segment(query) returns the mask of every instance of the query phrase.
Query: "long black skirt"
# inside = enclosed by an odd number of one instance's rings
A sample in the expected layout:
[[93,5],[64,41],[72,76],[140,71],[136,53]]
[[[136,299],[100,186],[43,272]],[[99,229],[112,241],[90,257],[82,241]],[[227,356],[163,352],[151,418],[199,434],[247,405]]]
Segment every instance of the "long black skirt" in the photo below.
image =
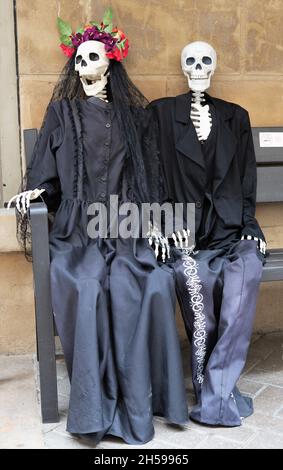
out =
[[56,217],[57,221],[50,238],[51,258],[51,280],[52,302],[56,325],[61,341],[70,378],[71,388],[67,428],[70,433],[79,434],[97,433],[97,440],[107,434],[120,437],[130,444],[143,444],[154,437],[153,414],[164,416],[171,423],[184,424],[188,418],[184,381],[179,342],[175,320],[175,297],[174,274],[170,267],[158,264],[152,250],[145,239],[109,239],[91,240],[83,235],[81,229],[76,228],[71,209],[69,216],[60,222],[60,214]]

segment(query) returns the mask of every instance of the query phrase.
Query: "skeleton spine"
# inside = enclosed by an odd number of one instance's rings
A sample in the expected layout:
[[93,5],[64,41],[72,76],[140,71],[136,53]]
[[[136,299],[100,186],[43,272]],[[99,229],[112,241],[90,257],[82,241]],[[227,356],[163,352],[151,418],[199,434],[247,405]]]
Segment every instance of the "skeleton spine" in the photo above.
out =
[[205,101],[204,95],[204,92],[198,91],[192,91],[192,103],[197,104],[203,104],[201,103]]

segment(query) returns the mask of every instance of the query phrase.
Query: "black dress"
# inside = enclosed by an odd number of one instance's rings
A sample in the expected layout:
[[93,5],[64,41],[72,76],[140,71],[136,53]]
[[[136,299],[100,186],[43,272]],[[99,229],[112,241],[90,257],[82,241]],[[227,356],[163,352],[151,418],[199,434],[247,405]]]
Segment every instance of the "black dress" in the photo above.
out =
[[124,175],[125,148],[111,104],[95,98],[84,100],[54,102],[50,106],[28,176],[28,189],[46,188],[45,199],[50,208],[57,204],[55,217],[50,236],[52,302],[56,324],[63,347],[71,384],[71,389],[67,429],[71,433],[97,433],[97,439],[106,434],[118,436],[131,444],[145,443],[154,437],[153,414],[165,416],[172,423],[184,424],[188,417],[179,343],[175,322],[175,295],[173,274],[169,267],[159,265],[146,239],[122,238],[89,238],[87,231],[89,219],[87,210],[91,202],[100,201],[109,206],[109,196],[116,193],[122,202],[128,198]]

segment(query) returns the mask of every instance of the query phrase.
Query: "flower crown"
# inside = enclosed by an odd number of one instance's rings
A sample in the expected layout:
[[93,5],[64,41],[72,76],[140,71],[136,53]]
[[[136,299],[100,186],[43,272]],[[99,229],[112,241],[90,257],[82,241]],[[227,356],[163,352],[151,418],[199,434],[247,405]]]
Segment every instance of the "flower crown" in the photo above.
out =
[[129,42],[124,32],[113,26],[112,22],[113,14],[111,8],[108,8],[105,12],[101,24],[92,21],[80,28],[73,34],[70,24],[64,21],[59,16],[57,19],[57,24],[60,35],[60,40],[61,42],[60,47],[65,55],[68,57],[72,57],[79,45],[86,41],[93,40],[101,42],[105,45],[106,56],[110,59],[121,61],[127,56],[129,47]]

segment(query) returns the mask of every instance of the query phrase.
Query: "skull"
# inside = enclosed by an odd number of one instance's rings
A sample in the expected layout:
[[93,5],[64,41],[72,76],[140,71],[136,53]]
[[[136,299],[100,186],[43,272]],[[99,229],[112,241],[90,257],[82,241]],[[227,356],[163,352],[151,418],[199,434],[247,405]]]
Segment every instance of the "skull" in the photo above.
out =
[[108,79],[106,72],[110,62],[106,55],[104,43],[92,40],[81,43],[77,50],[75,62],[75,69],[79,74],[84,90],[87,96],[95,96],[101,92],[106,86]]
[[181,54],[181,64],[184,75],[187,77],[189,86],[192,91],[196,91],[203,92],[210,87],[210,83],[211,77],[214,73],[217,63],[217,57],[216,52],[210,44],[201,41],[197,41],[189,44],[184,47]]

